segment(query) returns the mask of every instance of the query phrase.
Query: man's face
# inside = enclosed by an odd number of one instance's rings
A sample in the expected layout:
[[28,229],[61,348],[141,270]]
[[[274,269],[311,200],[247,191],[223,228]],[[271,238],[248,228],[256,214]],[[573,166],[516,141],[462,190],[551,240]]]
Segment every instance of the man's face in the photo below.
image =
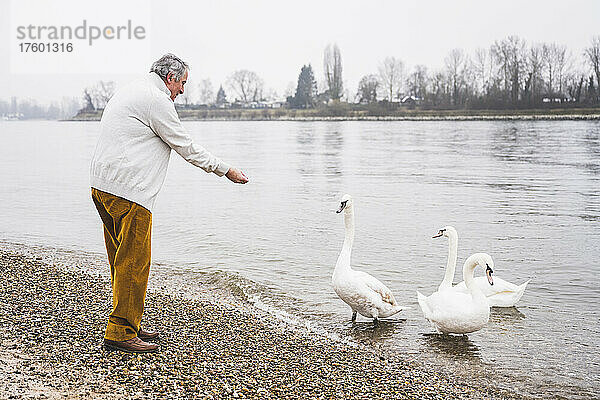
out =
[[182,78],[178,81],[176,81],[173,74],[171,73],[168,74],[166,84],[167,88],[170,90],[171,94],[170,98],[174,101],[177,96],[184,93],[184,86],[187,80],[188,74],[187,68]]

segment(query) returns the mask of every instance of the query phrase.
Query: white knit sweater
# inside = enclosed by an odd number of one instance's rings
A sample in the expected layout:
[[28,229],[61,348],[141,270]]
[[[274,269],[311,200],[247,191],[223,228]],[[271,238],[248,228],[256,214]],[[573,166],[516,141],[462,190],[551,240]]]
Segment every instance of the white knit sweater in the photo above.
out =
[[90,171],[92,187],[132,201],[152,211],[156,197],[164,182],[172,149],[193,165],[222,177],[230,169],[228,165],[194,142],[183,127],[170,97],[170,92],[161,78],[154,72],[144,78],[133,82],[115,93],[104,110],[100,124],[100,136],[92,159]]

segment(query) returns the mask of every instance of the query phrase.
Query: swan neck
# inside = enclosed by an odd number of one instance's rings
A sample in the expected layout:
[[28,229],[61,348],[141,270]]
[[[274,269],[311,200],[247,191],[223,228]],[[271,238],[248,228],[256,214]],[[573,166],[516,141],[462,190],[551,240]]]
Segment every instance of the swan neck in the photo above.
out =
[[439,287],[439,289],[451,288],[455,273],[457,258],[457,244],[458,238],[454,235],[449,237],[448,257],[447,262],[444,278],[442,282]]
[[342,249],[339,255],[336,265],[334,273],[334,277],[338,274],[344,271],[347,271],[351,269],[350,264],[351,254],[354,237],[354,218],[352,210],[347,210],[344,215],[345,227],[345,237]]
[[349,248],[350,250],[353,244],[355,230],[354,217],[354,213],[353,208],[351,208],[345,211],[344,219],[345,225],[345,233],[344,248]]
[[463,279],[467,288],[473,297],[481,297],[485,298],[485,296],[479,287],[475,284],[474,279],[474,271],[478,264],[477,260],[469,258],[465,263],[463,267]]

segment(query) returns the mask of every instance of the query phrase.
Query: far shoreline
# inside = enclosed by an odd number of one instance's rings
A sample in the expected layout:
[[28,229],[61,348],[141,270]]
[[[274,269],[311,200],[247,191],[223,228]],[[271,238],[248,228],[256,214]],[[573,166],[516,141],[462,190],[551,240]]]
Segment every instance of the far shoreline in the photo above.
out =
[[[578,109],[559,109],[505,110],[407,110],[386,114],[374,114],[364,110],[344,110],[333,108],[304,110],[288,109],[192,109],[180,108],[178,111],[181,121],[324,121],[540,121],[573,121],[580,120],[591,121],[600,120],[600,108]],[[102,114],[102,109],[91,112],[81,112],[71,118],[63,121],[100,121]]]

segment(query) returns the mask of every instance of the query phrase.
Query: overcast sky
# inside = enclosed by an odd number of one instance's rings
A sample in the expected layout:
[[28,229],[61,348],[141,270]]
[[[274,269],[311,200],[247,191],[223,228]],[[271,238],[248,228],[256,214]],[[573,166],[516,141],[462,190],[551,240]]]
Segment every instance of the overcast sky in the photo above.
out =
[[[444,58],[451,49],[462,48],[469,52],[479,47],[488,48],[494,41],[517,34],[529,42],[555,42],[565,45],[578,57],[593,35],[600,35],[600,0],[521,0],[485,1],[481,0],[335,1],[316,1],[290,2],[279,0],[229,1],[158,1],[142,2],[140,15],[147,15],[149,49],[140,61],[139,73],[116,74],[97,72],[44,74],[44,62],[35,63],[36,74],[16,74],[10,67],[11,39],[16,33],[11,30],[11,8],[21,7],[29,2],[38,15],[53,15],[48,24],[60,25],[85,18],[92,24],[101,4],[105,14],[136,20],[135,11],[123,11],[120,7],[126,0],[94,1],[75,10],[62,0],[40,2],[35,0],[19,0],[17,7],[14,2],[0,1],[0,100],[13,96],[38,99],[43,102],[67,96],[80,96],[82,88],[101,80],[115,80],[119,86],[146,72],[153,60],[166,52],[173,52],[190,63],[191,69],[188,85],[195,86],[201,79],[210,78],[216,90],[233,70],[242,69],[255,70],[264,80],[267,88],[275,89],[281,96],[291,82],[295,85],[302,64],[312,63],[318,81],[322,80],[323,50],[328,43],[337,43],[342,53],[344,82],[353,95],[362,75],[376,72],[378,64],[388,55],[402,59],[409,68],[420,63],[434,69],[442,66]],[[107,54],[98,70],[118,70],[119,54]]]

